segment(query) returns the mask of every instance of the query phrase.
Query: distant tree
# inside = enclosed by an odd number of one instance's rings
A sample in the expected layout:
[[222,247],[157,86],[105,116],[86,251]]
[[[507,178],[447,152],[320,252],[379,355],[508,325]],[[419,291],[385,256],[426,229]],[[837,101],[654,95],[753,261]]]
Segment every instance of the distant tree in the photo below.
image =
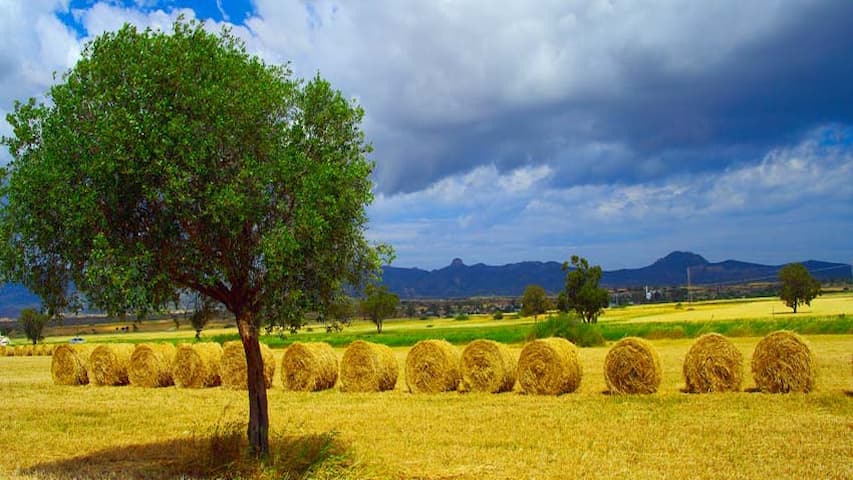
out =
[[33,345],[37,344],[37,342],[43,339],[43,330],[50,318],[47,314],[43,314],[32,308],[27,308],[22,310],[20,314],[19,323],[27,338],[32,341]]
[[568,298],[565,291],[561,291],[558,296],[556,303],[556,307],[559,312],[566,313],[569,311]]
[[343,330],[345,326],[350,324],[352,319],[355,314],[356,307],[352,298],[341,292],[334,296],[329,305],[325,313],[325,317],[327,321],[332,320],[326,324],[326,328],[329,333]]
[[217,302],[209,297],[202,295],[195,295],[192,311],[189,316],[190,322],[196,333],[195,337],[196,341],[200,340],[201,334],[204,329],[216,313]]
[[288,66],[270,65],[248,53],[240,38],[226,30],[213,35],[201,23],[179,19],[171,31],[139,30],[131,24],[99,36],[84,48],[77,63],[46,93],[44,105],[34,99],[18,104],[7,118],[12,134],[2,139],[12,156],[0,186],[0,275],[3,281],[21,282],[41,297],[47,313],[67,307],[71,283],[92,306],[112,314],[163,310],[179,295],[191,290],[217,300],[234,316],[247,361],[248,441],[252,455],[265,458],[269,451],[269,415],[259,338],[265,324],[286,325],[310,312],[323,310],[332,294],[347,285],[361,285],[375,277],[386,251],[372,247],[365,238],[366,206],[373,200],[371,148],[360,127],[365,111],[318,75],[307,81],[293,78]]
[[546,312],[551,306],[544,288],[538,285],[528,285],[525,289],[521,301],[522,305],[521,314],[524,316],[534,316],[534,321],[538,320],[538,315]]
[[602,270],[600,266],[590,267],[587,260],[574,254],[571,258],[571,269],[568,262],[564,262],[562,268],[566,273],[565,285],[566,305],[568,309],[573,310],[582,318],[585,323],[597,323],[597,319],[608,305],[609,296],[607,290],[598,287],[602,276]]
[[399,297],[395,294],[389,292],[387,286],[378,286],[371,284],[366,287],[366,297],[361,301],[360,308],[362,315],[367,318],[375,324],[377,329],[377,334],[382,332],[384,319],[393,315],[399,302]]
[[805,304],[810,306],[811,301],[820,294],[821,284],[809,272],[803,264],[799,263],[793,263],[785,266],[779,271],[779,278],[782,284],[780,298],[796,313],[799,305]]
[[416,305],[412,302],[407,302],[405,306],[405,310],[407,318],[414,318],[417,314],[415,306]]

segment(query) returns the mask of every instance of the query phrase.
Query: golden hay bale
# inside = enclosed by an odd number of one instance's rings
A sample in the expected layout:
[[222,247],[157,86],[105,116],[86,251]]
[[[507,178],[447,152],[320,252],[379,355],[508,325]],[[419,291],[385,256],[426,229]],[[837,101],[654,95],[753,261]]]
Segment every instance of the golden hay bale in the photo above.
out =
[[460,367],[461,373],[460,391],[499,393],[513,390],[516,379],[516,370],[517,364],[516,360],[506,345],[490,340],[475,340],[465,347],[462,354]]
[[686,385],[686,391],[693,393],[740,391],[743,374],[743,355],[728,338],[716,333],[711,333],[702,336],[695,341],[686,355],[683,365],[683,374]]
[[27,356],[26,355],[26,345],[17,345],[19,346],[15,346],[15,349],[14,356],[19,357]]
[[620,394],[650,394],[656,392],[661,382],[662,374],[659,356],[653,346],[645,340],[634,337],[627,337],[619,341],[610,349],[605,358],[604,371],[606,383],[611,393]]
[[184,388],[201,388],[219,386],[221,382],[220,373],[220,366],[222,354],[222,346],[218,343],[207,342],[192,344],[180,344],[176,349],[171,371],[175,385]]
[[808,392],[813,389],[817,370],[815,358],[807,342],[801,336],[789,331],[777,331],[766,336],[756,345],[753,355],[751,367],[753,377],[759,390],[768,393]]
[[582,378],[582,368],[578,359],[578,352],[576,346],[569,341],[562,338],[552,337],[533,341],[526,344],[522,350],[518,362],[518,380],[523,392],[530,394],[547,395],[557,395],[574,392],[579,386]]
[[334,351],[328,343],[313,342],[309,343],[295,342],[285,350],[282,360],[281,376],[284,389],[296,391],[318,391],[332,388],[336,383],[338,376],[338,361]]
[[421,340],[409,352],[406,359],[406,383],[411,393],[436,393],[456,390],[460,380],[460,355],[457,349],[445,340]]
[[10,345],[6,347],[5,348],[5,356],[8,357],[14,357],[15,355],[15,349],[16,347]]
[[44,354],[48,356],[52,355],[55,348],[55,345],[51,344],[48,344],[44,345]]
[[0,346],[0,357],[4,357],[6,356],[6,352],[7,348],[6,346]]
[[[222,356],[220,366],[220,373],[223,386],[236,389],[247,389],[247,368],[245,352],[241,341],[233,341],[223,344]],[[271,349],[265,343],[260,343],[260,349],[264,365],[263,372],[265,382],[265,386],[268,390],[272,385],[276,367],[274,355]]]
[[56,347],[53,352],[51,364],[51,375],[55,384],[60,385],[85,385],[89,383],[87,368],[88,359],[94,347],[86,345],[75,345],[63,344]]
[[43,345],[41,344],[36,344],[31,347],[32,349],[32,356],[39,356],[43,355]]
[[89,378],[91,383],[98,386],[114,386],[125,385],[129,384],[128,373],[129,362],[135,346],[131,344],[104,344],[96,347],[92,352],[89,358],[88,367]]
[[170,386],[174,384],[171,368],[175,358],[176,347],[169,343],[158,343],[154,344],[138,344],[131,355],[128,371],[128,378],[131,385],[150,388]]
[[395,356],[391,348],[385,345],[372,343],[359,340],[351,344],[344,353],[341,361],[340,374],[341,391],[348,392],[372,392],[394,390],[397,381],[399,367]]

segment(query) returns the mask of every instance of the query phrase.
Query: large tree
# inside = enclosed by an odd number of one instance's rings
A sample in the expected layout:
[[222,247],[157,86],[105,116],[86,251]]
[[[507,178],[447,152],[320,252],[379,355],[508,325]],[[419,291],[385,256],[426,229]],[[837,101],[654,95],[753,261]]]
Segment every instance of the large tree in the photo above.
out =
[[562,269],[566,272],[565,287],[565,304],[567,308],[573,310],[582,318],[585,323],[596,323],[598,317],[609,304],[609,295],[607,290],[598,286],[602,276],[602,270],[600,266],[590,266],[585,258],[574,255],[571,258],[571,268],[568,262],[564,262]]
[[186,292],[196,292],[220,303],[234,314],[248,363],[249,443],[255,456],[268,454],[268,410],[258,335],[266,322],[288,323],[310,310],[321,311],[329,298],[346,284],[359,284],[378,267],[382,250],[370,246],[364,238],[365,208],[372,200],[370,148],[360,127],[364,111],[318,76],[307,82],[292,78],[288,67],[269,65],[246,52],[244,44],[226,30],[217,35],[206,32],[198,22],[177,21],[171,32],[141,31],[127,24],[117,32],[101,35],[85,47],[77,64],[47,92],[45,105],[30,99],[7,117],[14,134],[5,140],[13,158],[3,183],[0,210],[0,270],[7,281],[20,281],[38,293],[53,314],[68,306],[72,284],[91,306],[116,314],[160,310]]
[[780,298],[796,313],[799,305],[809,305],[812,300],[820,294],[821,287],[820,282],[814,278],[803,264],[799,263],[793,263],[787,265],[780,269],[779,274],[779,279],[782,284],[781,289]]
[[377,329],[377,333],[381,333],[383,328],[384,319],[394,315],[399,301],[398,295],[391,293],[386,286],[379,286],[371,284],[366,287],[366,296],[360,303],[360,310],[362,315],[370,319],[375,325]]
[[521,312],[522,316],[534,316],[534,321],[536,321],[539,314],[545,313],[551,306],[544,288],[538,285],[528,285],[525,289],[521,301],[522,305]]

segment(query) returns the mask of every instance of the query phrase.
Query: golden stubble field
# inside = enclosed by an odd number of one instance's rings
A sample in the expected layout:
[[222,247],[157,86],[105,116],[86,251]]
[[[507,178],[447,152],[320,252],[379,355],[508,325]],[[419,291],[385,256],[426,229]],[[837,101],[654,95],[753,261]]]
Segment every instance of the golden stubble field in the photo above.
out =
[[[351,395],[334,390],[317,393],[297,393],[282,391],[280,377],[268,393],[273,430],[299,436],[332,431],[349,447],[354,463],[349,478],[459,479],[658,478],[853,478],[853,399],[844,392],[853,389],[851,366],[853,336],[809,336],[820,368],[815,393],[774,395],[747,393],[696,395],[682,394],[681,362],[693,340],[653,341],[661,356],[665,376],[659,393],[648,396],[606,396],[602,368],[607,347],[580,349],[584,375],[579,392],[559,397],[524,396],[518,393],[413,395],[406,392],[402,376],[393,392]],[[157,467],[175,454],[173,446],[192,436],[205,434],[218,425],[247,418],[246,393],[218,388],[202,390],[53,386],[49,373],[50,357],[0,358],[0,447],[0,479],[163,478]],[[746,357],[745,387],[750,387],[749,360],[758,338],[733,339]],[[394,349],[402,368],[409,348]]]

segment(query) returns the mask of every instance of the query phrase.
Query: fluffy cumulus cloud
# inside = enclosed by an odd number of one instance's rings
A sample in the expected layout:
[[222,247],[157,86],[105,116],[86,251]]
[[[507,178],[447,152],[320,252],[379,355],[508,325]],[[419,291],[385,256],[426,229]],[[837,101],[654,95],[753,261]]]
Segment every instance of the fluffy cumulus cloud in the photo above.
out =
[[178,15],[203,19],[211,31],[227,26],[246,41],[249,50],[274,63],[289,62],[297,76],[323,75],[366,108],[365,130],[375,146],[377,200],[371,208],[371,237],[396,245],[400,265],[440,266],[456,255],[494,264],[527,259],[561,259],[576,250],[614,266],[637,266],[678,247],[709,255],[779,262],[808,255],[847,261],[853,252],[840,241],[851,233],[850,191],[853,112],[853,60],[848,46],[853,42],[853,3],[792,0],[694,2],[589,0],[559,1],[366,2],[251,0],[206,2],[186,0],[33,0],[0,3],[0,110],[8,113],[14,100],[44,92],[53,75],[72,66],[84,42],[127,21],[142,27],[167,28]]

